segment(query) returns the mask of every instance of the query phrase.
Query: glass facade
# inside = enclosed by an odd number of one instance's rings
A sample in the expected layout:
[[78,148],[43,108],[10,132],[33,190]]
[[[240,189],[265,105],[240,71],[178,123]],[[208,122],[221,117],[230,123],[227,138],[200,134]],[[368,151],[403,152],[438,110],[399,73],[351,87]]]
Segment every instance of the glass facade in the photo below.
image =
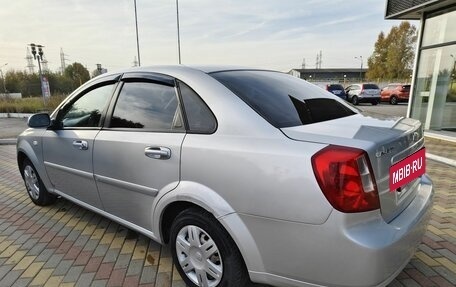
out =
[[451,11],[446,11],[442,12],[438,15],[429,15],[429,17],[425,18],[419,57],[411,106],[411,117],[418,119],[423,123],[426,130],[443,131],[451,131],[456,132],[456,8]]

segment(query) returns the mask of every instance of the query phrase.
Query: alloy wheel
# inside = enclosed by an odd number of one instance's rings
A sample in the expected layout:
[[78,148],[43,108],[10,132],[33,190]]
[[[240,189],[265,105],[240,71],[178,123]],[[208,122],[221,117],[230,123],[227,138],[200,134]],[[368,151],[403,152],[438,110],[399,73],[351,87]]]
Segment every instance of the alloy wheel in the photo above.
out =
[[38,200],[40,191],[38,178],[34,170],[30,165],[26,165],[24,169],[24,177],[27,190],[29,194],[33,199]]
[[390,100],[390,102],[392,105],[396,105],[397,103],[397,98],[394,96],[392,96]]

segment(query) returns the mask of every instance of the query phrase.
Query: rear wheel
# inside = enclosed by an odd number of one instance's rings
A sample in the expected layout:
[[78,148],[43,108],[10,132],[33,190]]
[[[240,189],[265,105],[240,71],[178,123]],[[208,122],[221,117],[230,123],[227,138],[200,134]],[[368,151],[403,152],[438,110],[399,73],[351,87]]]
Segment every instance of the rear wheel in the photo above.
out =
[[398,100],[396,96],[391,96],[390,100],[390,104],[395,105],[398,103]]
[[359,104],[359,100],[357,96],[353,96],[351,99],[352,104],[354,105],[358,105]]
[[54,203],[56,199],[55,195],[49,193],[44,185],[41,180],[35,168],[29,159],[24,159],[22,166],[22,172],[24,180],[25,185],[28,193],[32,201],[37,205],[43,206],[48,205]]
[[192,208],[183,211],[176,218],[171,227],[171,238],[170,242],[174,261],[177,269],[183,279],[187,285],[192,287],[201,286],[213,287],[218,286],[222,287],[249,286],[250,282],[245,266],[240,253],[236,245],[229,235],[215,218],[208,212]]

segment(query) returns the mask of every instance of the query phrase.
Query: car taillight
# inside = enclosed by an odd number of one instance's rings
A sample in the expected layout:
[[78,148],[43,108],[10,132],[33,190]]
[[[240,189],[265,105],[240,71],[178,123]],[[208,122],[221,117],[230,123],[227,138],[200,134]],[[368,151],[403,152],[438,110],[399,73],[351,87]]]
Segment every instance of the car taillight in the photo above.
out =
[[327,199],[334,208],[342,212],[349,213],[361,212],[374,210],[380,208],[378,192],[375,182],[373,178],[373,174],[368,157],[365,151],[359,149],[339,146],[330,145],[315,154],[312,158],[312,165],[318,183],[322,191]]
[[360,95],[364,94],[365,90],[364,92],[364,88],[363,90],[362,88],[359,94]]

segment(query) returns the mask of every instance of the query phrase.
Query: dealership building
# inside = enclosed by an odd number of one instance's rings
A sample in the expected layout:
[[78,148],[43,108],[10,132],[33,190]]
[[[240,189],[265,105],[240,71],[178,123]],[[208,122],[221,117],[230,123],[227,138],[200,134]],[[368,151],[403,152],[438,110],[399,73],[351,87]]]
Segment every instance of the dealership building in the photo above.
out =
[[421,22],[418,38],[418,44],[410,99],[408,109],[408,116],[420,120],[424,125],[425,131],[430,135],[456,141],[456,0],[387,0],[385,19],[410,20],[420,20]]

